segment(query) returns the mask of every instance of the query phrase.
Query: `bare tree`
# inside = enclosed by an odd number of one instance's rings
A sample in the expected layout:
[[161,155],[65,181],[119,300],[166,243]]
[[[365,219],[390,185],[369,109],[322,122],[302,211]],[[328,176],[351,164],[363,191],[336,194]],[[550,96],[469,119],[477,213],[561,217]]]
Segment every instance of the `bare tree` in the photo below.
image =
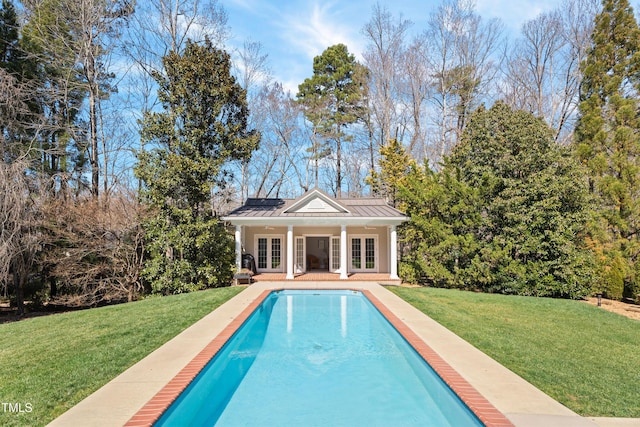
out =
[[400,126],[398,116],[399,110],[398,106],[401,105],[400,82],[402,78],[402,72],[401,65],[404,61],[407,32],[413,23],[400,15],[396,20],[386,8],[377,3],[372,7],[372,17],[364,27],[362,31],[368,43],[363,55],[365,61],[364,65],[369,69],[368,78],[368,94],[370,121],[369,119],[371,142],[369,147],[370,155],[370,168],[374,169],[374,156],[380,146],[385,144],[398,133]]
[[429,43],[426,47],[428,53],[430,73],[433,77],[433,91],[431,100],[435,108],[434,114],[438,140],[435,142],[438,148],[435,161],[441,159],[457,141],[466,124],[468,116],[487,92],[497,71],[496,57],[501,42],[502,24],[496,19],[485,21],[475,12],[473,0],[445,0],[431,16],[424,37]]
[[33,265],[35,254],[40,244],[36,223],[37,214],[33,198],[32,200],[27,170],[28,163],[22,158],[9,163],[0,160],[0,290],[6,295],[11,283],[14,289],[17,303],[18,314],[22,315],[24,311],[24,289]]
[[23,155],[25,150],[29,148],[21,138],[24,131],[32,130],[39,124],[38,117],[32,114],[28,104],[34,88],[27,83],[18,81],[15,77],[4,69],[0,67],[0,160],[7,161]]
[[129,28],[129,40],[125,45],[126,52],[137,65],[137,69],[150,77],[153,71],[162,72],[162,57],[171,52],[180,52],[188,39],[198,43],[208,37],[214,46],[223,46],[228,37],[227,14],[218,0],[150,0],[136,4],[136,12]]
[[301,108],[291,97],[290,93],[285,92],[281,84],[275,82],[263,87],[254,100],[252,114],[261,133],[262,139],[259,150],[255,152],[248,164],[248,176],[252,178],[249,183],[251,193],[256,197],[263,197],[296,196],[299,188],[308,189],[308,156],[306,139],[300,126],[301,118]]
[[[181,52],[189,38],[196,43],[208,38],[214,46],[223,46],[229,36],[228,18],[225,10],[218,0],[150,0],[136,3],[136,11],[128,28],[128,38],[123,47],[124,53],[133,63],[128,73],[129,84],[136,89],[136,95],[129,98],[128,102],[133,114],[140,118],[157,106],[157,85],[152,73],[162,73],[162,58],[170,52]],[[142,152],[145,148],[142,141],[138,139],[139,146],[131,150]],[[139,132],[138,126],[131,133]],[[142,185],[139,179],[138,188]]]
[[555,140],[560,143],[567,143],[571,136],[576,111],[581,78],[579,65],[585,54],[590,42],[589,37],[592,31],[594,18],[599,8],[599,0],[565,0],[557,9],[539,15],[522,26],[521,36],[511,48],[511,53],[505,68],[505,75],[502,91],[504,99],[515,108],[527,110],[545,119],[555,132]]
[[402,82],[403,103],[406,116],[405,125],[400,128],[400,133],[394,137],[399,140],[403,140],[406,133],[409,137],[408,151],[418,158],[429,157],[427,150],[427,126],[425,126],[425,104],[432,92],[432,85],[433,79],[428,64],[428,43],[423,34],[415,37],[408,48],[401,64],[403,77]]
[[[81,148],[87,151],[91,170],[91,179],[90,190],[94,197],[98,197],[101,171],[100,156],[106,156],[106,142],[103,136],[101,109],[101,102],[116,90],[111,83],[114,75],[107,67],[117,39],[120,35],[119,26],[133,11],[133,4],[128,0],[71,0],[56,4],[31,0],[25,1],[27,20],[27,37],[30,53],[36,56],[44,72],[40,74],[52,84],[42,83],[43,92],[54,89],[42,94],[43,99],[49,99],[47,107],[51,112],[52,117],[58,114],[59,106],[65,105],[66,109],[63,113],[68,121],[73,122],[77,120],[77,111],[81,109],[83,98],[86,94],[88,101],[88,127],[86,135],[78,129],[65,129],[74,133],[73,137]],[[54,153],[52,159],[64,154],[65,148],[61,147],[61,153]],[[104,190],[108,188],[107,176],[103,174]],[[61,118],[53,121],[64,123],[65,119]],[[88,144],[83,144],[85,136],[88,140]]]
[[100,138],[100,133],[102,129],[102,118],[100,102],[106,95],[115,89],[108,84],[112,76],[105,67],[107,62],[105,58],[112,52],[113,39],[118,37],[119,33],[117,27],[122,19],[133,13],[133,4],[125,0],[75,0],[65,2],[63,7],[68,8],[67,17],[76,19],[69,21],[75,24],[76,32],[79,36],[75,50],[82,65],[82,73],[86,82],[89,104],[89,119],[90,157],[92,179],[91,184],[91,192],[97,199],[99,191],[99,177],[100,173],[99,156],[100,148],[104,158],[105,170],[103,174],[104,188],[105,194],[108,189],[108,182],[106,172],[107,157],[106,142],[104,138]]
[[248,40],[244,42],[242,48],[236,51],[237,59],[234,63],[239,84],[246,90],[250,92],[252,88],[262,86],[269,84],[272,79],[271,71],[269,67],[268,58],[268,54],[265,53],[261,42]]
[[[249,119],[251,128],[260,129],[267,121],[267,110],[260,107],[266,97],[273,99],[273,90],[278,91],[277,87],[270,88],[270,83],[272,79],[271,70],[269,69],[268,56],[263,50],[263,45],[259,42],[249,40],[244,42],[242,48],[236,51],[237,60],[234,63],[235,73],[239,83],[247,93],[248,103],[252,106]],[[240,164],[240,174],[241,178],[240,187],[240,200],[243,201],[249,196],[249,165],[250,159],[243,159]],[[271,106],[267,108],[278,108],[278,106]]]
[[139,275],[142,268],[143,254],[143,233],[140,222],[144,213],[143,208],[138,204],[134,195],[118,191],[110,197],[108,207],[101,206],[100,200],[90,199],[77,199],[74,204],[63,203],[59,200],[53,200],[42,208],[43,214],[40,228],[46,233],[44,240],[47,250],[43,252],[41,262],[52,288],[52,298],[55,302],[70,305],[91,306],[102,303],[128,301],[135,299],[144,290]]

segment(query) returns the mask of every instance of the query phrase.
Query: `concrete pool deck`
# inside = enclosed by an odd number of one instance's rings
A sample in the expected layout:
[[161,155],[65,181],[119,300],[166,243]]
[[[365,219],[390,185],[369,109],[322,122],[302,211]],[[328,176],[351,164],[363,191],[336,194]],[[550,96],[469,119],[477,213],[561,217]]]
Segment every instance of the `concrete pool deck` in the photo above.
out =
[[250,286],[101,388],[52,422],[49,426],[121,426],[125,424],[179,373],[188,364],[266,290],[275,289],[354,289],[367,290],[445,361],[511,422],[516,426],[533,427],[565,426],[570,427],[621,427],[640,426],[640,419],[590,418],[580,417],[439,324],[394,294],[374,282],[308,282],[302,283],[282,281],[278,282],[260,282]]

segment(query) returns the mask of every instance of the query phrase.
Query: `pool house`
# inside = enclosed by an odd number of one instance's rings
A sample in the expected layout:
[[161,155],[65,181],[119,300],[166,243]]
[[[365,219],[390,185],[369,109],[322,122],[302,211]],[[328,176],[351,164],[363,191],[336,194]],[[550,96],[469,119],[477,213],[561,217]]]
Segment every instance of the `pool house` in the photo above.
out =
[[292,280],[296,277],[310,272],[319,273],[325,272],[338,274],[340,279],[347,279],[351,274],[360,273],[388,274],[389,279],[398,280],[397,266],[398,262],[397,226],[409,219],[405,214],[387,204],[382,198],[334,198],[315,187],[296,199],[270,198],[249,198],[244,205],[236,209],[223,218],[235,227],[236,266],[239,272],[243,267],[243,255],[248,254],[253,256],[257,273],[283,273],[286,280]]

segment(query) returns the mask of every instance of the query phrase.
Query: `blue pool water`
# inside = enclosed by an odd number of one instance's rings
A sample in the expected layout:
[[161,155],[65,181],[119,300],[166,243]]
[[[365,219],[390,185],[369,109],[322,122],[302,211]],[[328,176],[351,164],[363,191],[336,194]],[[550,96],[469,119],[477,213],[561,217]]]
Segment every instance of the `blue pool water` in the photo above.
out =
[[278,291],[269,295],[225,346],[157,422],[156,426],[437,426],[479,426],[483,425],[360,292],[346,291]]

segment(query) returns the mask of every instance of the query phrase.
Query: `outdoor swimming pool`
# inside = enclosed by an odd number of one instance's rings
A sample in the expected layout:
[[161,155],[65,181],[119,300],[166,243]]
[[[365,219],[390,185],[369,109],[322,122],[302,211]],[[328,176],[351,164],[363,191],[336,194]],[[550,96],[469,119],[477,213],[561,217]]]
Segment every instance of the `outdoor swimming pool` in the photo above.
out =
[[229,341],[155,424],[159,426],[179,425],[201,426],[316,425],[347,426],[479,426],[483,425],[362,294],[354,291],[295,291],[285,290],[271,293]]

